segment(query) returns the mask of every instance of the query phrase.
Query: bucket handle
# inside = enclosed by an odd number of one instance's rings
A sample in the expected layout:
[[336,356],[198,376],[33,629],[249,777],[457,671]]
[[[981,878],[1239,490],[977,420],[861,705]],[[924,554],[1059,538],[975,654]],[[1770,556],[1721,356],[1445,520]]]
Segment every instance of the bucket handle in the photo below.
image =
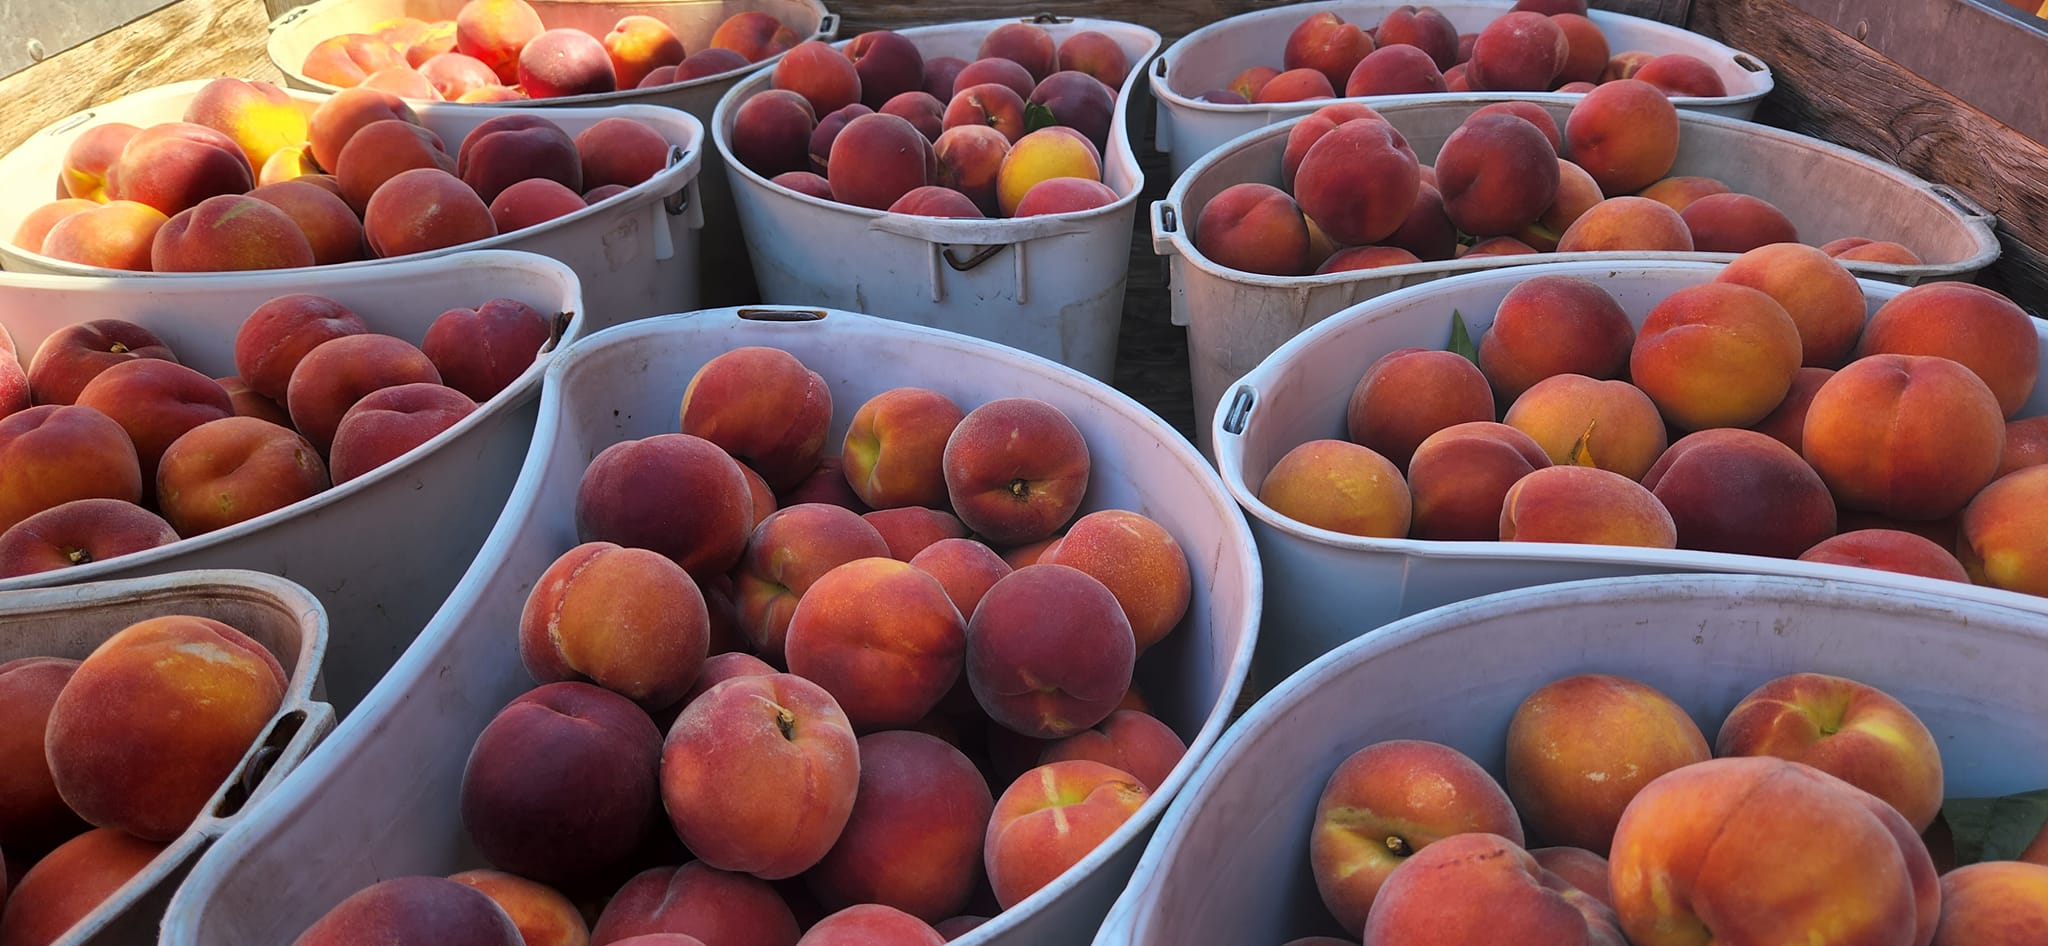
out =
[[96,115],[95,110],[84,110],[46,128],[41,134],[48,136],[55,136],[67,133],[91,121]]
[[786,323],[800,323],[821,321],[829,318],[828,313],[822,309],[812,309],[773,307],[747,307],[737,310],[736,317],[742,320],[751,321]]
[[[1154,109],[1155,114],[1154,129],[1154,151],[1163,154],[1171,154],[1173,150],[1173,137],[1174,117],[1164,96],[1155,94]],[[1154,59],[1152,84],[1156,87],[1170,91],[1166,83],[1168,68],[1167,58],[1163,53]]]
[[1934,182],[1929,184],[1929,190],[1955,208],[1968,218],[1975,220],[1995,220],[1995,216],[1973,200],[1945,183]]
[[268,776],[282,766],[288,773],[299,765],[336,725],[336,713],[329,703],[308,701],[296,710],[283,714],[273,722],[217,805],[206,814],[215,820],[231,817],[277,785]]
[[1073,18],[1063,16],[1047,11],[1028,17],[1020,18],[1021,22],[1039,25],[1054,25],[1074,22]]
[[1151,204],[1152,245],[1156,256],[1170,256],[1175,255],[1173,236],[1179,233],[1178,211],[1169,200],[1159,200]]
[[828,12],[821,16],[815,34],[816,38],[826,41],[836,40],[840,27],[840,15]]
[[312,10],[310,5],[301,5],[283,13],[269,23],[268,30],[274,32],[297,21]]
[[1232,394],[1230,402],[1222,422],[1222,431],[1234,436],[1243,434],[1250,414],[1256,399],[1255,393],[1250,385],[1239,385]]
[[946,245],[939,256],[956,272],[966,272],[978,267],[1005,248],[1009,244],[995,244],[980,247],[976,252],[964,258],[957,257],[954,245]]
[[1731,57],[1735,64],[1746,71],[1753,73],[1760,73],[1768,70],[1767,66],[1746,53],[1738,52]]

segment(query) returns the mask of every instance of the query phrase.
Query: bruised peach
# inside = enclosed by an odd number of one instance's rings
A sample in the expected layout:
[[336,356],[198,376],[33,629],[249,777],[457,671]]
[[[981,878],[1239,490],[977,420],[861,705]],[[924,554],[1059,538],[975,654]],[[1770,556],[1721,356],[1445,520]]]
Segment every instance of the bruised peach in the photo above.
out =
[[994,809],[984,842],[984,860],[990,883],[998,903],[1006,909],[1039,891],[1089,854],[1134,815],[1151,794],[1128,773],[1092,761],[1076,760],[1045,764],[1023,774],[1003,792]]

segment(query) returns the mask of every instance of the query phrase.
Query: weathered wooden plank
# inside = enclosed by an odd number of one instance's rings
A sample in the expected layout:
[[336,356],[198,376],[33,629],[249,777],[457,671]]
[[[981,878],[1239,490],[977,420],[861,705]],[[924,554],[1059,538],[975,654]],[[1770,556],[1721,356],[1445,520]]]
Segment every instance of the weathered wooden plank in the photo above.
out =
[[[1113,19],[1140,24],[1159,31],[1168,41],[1221,19],[1243,13],[1290,5],[1266,0],[1043,0],[1035,3],[1012,0],[969,0],[939,4],[924,0],[854,0],[850,2],[827,1],[828,7],[842,16],[841,37],[849,37],[866,30],[975,19],[1031,15],[1042,12],[1065,16]],[[1591,7],[1682,25],[1694,0],[1593,0]]]
[[[282,81],[264,53],[268,25],[263,4],[252,0],[180,0],[149,15],[0,80],[0,151],[12,148],[49,123],[98,103],[149,87],[187,79],[226,75]],[[27,182],[10,182],[17,186],[35,186]]]
[[1777,87],[1758,116],[1770,123],[1852,147],[1895,164],[1931,181],[1944,182],[1998,216],[2003,256],[1979,281],[2005,292],[2036,313],[2048,311],[2048,189],[2040,174],[2048,164],[2048,148],[1977,110],[1927,80],[1877,54],[1786,0],[1701,0],[1692,10],[1692,28],[1764,58],[1773,68]]

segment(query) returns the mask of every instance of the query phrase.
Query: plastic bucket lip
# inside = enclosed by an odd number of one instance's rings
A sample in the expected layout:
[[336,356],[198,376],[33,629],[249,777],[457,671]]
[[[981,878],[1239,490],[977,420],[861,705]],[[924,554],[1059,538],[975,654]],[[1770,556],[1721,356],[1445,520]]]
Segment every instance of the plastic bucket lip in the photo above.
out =
[[[758,69],[771,68],[784,54],[777,54],[723,72],[658,86],[509,102],[465,103],[482,107],[504,108],[509,107],[605,107],[625,104],[648,103],[648,99],[733,80]],[[293,24],[324,3],[316,3],[296,7],[281,14],[270,23],[266,51],[269,60],[294,88],[329,94],[339,91],[343,88],[304,76],[299,64],[291,64],[281,48],[291,36]],[[840,18],[817,0],[799,0],[803,5],[815,13],[817,25],[798,42],[836,38]],[[645,16],[660,8],[701,5],[691,0],[641,0],[630,5]],[[339,5],[347,0],[325,0]]]
[[[1128,102],[1147,63],[1158,54],[1162,39],[1157,32],[1128,22],[1087,18],[1041,17],[1003,18],[908,27],[894,31],[909,39],[947,37],[972,30],[984,33],[1006,23],[1023,22],[1075,30],[1091,30],[1143,40],[1148,44],[1143,56],[1132,56],[1132,65],[1116,95],[1109,138],[1112,146],[1102,153],[1104,177],[1108,177],[1109,163],[1115,155],[1119,168],[1131,178],[1131,186],[1119,190],[1115,202],[1087,210],[1023,218],[939,218],[889,212],[822,199],[786,188],[755,172],[733,156],[730,135],[737,109],[747,99],[772,86],[772,70],[747,77],[720,99],[711,121],[711,138],[728,170],[780,197],[786,197],[818,209],[868,219],[871,228],[941,244],[966,245],[1006,245],[1089,229],[1096,220],[1131,206],[1143,190],[1143,179],[1128,126]],[[835,48],[844,49],[851,39],[833,42]]]
[[[626,104],[601,108],[553,109],[539,115],[559,124],[561,119],[595,121],[610,117],[635,118],[661,131],[671,144],[669,165],[649,179],[607,199],[535,225],[460,245],[389,257],[259,271],[301,274],[330,271],[369,272],[396,262],[440,258],[459,252],[519,250],[524,243],[651,203],[657,195],[667,202],[670,214],[680,214],[695,204],[687,197],[701,169],[704,136],[701,122],[684,111],[653,105]],[[30,143],[78,130],[110,108],[119,113],[188,97],[211,80],[190,80],[154,87],[81,111],[51,124],[13,151],[0,156],[0,168],[29,162],[24,153]],[[66,274],[155,279],[186,279],[222,276],[217,272],[150,272],[123,270],[65,261],[7,244],[0,248],[0,263],[15,257],[29,262],[39,270]],[[471,104],[407,102],[431,130],[436,115],[481,122],[514,111]],[[327,96],[294,89],[285,93],[309,112]],[[20,222],[0,215],[0,229]]]

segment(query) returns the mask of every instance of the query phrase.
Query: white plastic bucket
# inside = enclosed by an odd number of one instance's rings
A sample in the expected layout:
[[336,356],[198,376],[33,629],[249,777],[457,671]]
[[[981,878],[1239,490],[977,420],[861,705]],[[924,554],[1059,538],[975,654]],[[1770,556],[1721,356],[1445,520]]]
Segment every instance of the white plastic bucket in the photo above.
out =
[[[1379,356],[1401,347],[1445,348],[1454,311],[1461,313],[1474,340],[1490,325],[1501,299],[1517,284],[1540,275],[1572,275],[1595,281],[1612,295],[1637,326],[1656,303],[1681,287],[1709,282],[1722,268],[1710,263],[1581,263],[1498,270],[1411,288],[1354,307],[1296,336],[1235,385],[1211,426],[1219,473],[1250,519],[1265,566],[1269,596],[1255,679],[1276,681],[1342,640],[1409,614],[1459,600],[1514,588],[1587,578],[1653,573],[1720,572],[1793,575],[1886,585],[2048,614],[2048,598],[1863,568],[1737,554],[1571,544],[1431,541],[1350,536],[1294,522],[1257,499],[1258,488],[1271,468],[1289,449],[1314,438],[1343,437],[1346,402],[1359,376]],[[2020,414],[2048,414],[2048,356],[2042,377]],[[1866,280],[1861,283],[1871,311],[1905,287]],[[2048,345],[2048,327],[2037,323],[2044,345]]]
[[[542,376],[558,350],[550,346],[514,383],[452,427],[400,459],[281,510],[165,546],[57,571],[0,580],[0,591],[208,568],[244,568],[279,575],[302,584],[320,599],[336,632],[324,666],[332,701],[348,712],[393,664],[455,586],[501,512],[533,431]],[[573,341],[583,330],[576,276],[556,260],[498,250],[401,261],[375,268],[234,274],[171,280],[0,274],[0,324],[9,328],[25,366],[45,337],[69,324],[114,317],[143,325],[164,340],[182,362],[212,377],[234,374],[233,343],[242,320],[271,297],[300,292],[329,296],[352,309],[374,330],[420,344],[431,322],[446,310],[510,296],[556,317],[560,340]]]
[[[584,2],[580,0],[533,0],[532,5],[549,28],[578,28],[601,38],[619,18],[628,15],[652,16],[670,27],[691,53],[706,48],[716,27],[730,16],[744,12],[769,13],[807,39],[831,39],[837,35],[838,17],[817,0],[638,0],[634,2]],[[272,22],[267,55],[290,87],[330,94],[338,87],[306,78],[301,71],[306,57],[320,41],[336,35],[364,31],[384,20],[405,15],[427,20],[452,19],[467,0],[327,0],[287,11]],[[747,73],[773,65],[779,55],[730,72],[657,87],[486,105],[520,108],[596,108],[624,104],[656,105],[683,110],[708,126],[718,100]],[[700,243],[705,304],[726,305],[752,301],[758,297],[748,275],[744,242],[731,239],[714,239]],[[698,174],[705,228],[716,234],[730,234],[739,225],[723,163],[715,154],[706,154]],[[690,306],[676,306],[661,311],[676,311]]]
[[[1113,204],[1085,212],[998,220],[933,218],[881,212],[802,195],[776,184],[730,159],[733,120],[743,101],[772,87],[772,74],[756,74],[743,81],[721,101],[711,124],[714,142],[729,168],[742,227],[764,300],[772,304],[826,306],[957,331],[1040,355],[1106,381],[1113,375],[1137,196],[1144,183],[1127,127],[1130,100],[1145,65],[1162,41],[1151,29],[1115,21],[1042,17],[1031,19],[1059,39],[1089,29],[1112,37],[1130,58],[1131,70],[1119,92],[1103,160],[1104,182],[1120,195]],[[1012,20],[997,19],[899,30],[927,57],[954,56],[971,61],[988,32]]]
[[2048,732],[2035,723],[2048,713],[2048,693],[2037,684],[2048,663],[2048,623],[2040,615],[1929,593],[1798,578],[1719,575],[1642,577],[1579,582],[1498,594],[1418,614],[1343,645],[1291,677],[1251,708],[1210,754],[1161,824],[1130,886],[1095,941],[1098,946],[1192,946],[1284,942],[1294,936],[1338,933],[1317,894],[1309,867],[1308,842],[1317,799],[1331,772],[1352,752],[1384,739],[1411,738],[1448,743],[1502,778],[1507,722],[1526,695],[1556,679],[1588,671],[1629,676],[1666,693],[1709,734],[1748,691],[1782,674],[1807,671],[1841,675],[1877,687],[1906,704],[1929,727],[1941,749],[1949,797],[2002,796],[2048,785]]
[[[1257,64],[1279,68],[1288,36],[1308,15],[1328,11],[1362,27],[1374,26],[1399,5],[1393,3],[1325,0],[1261,10],[1227,18],[1187,34],[1163,51],[1151,67],[1150,88],[1157,103],[1156,149],[1169,155],[1169,171],[1177,177],[1210,150],[1258,128],[1306,114],[1333,101],[1387,102],[1427,100],[1442,96],[1372,96],[1270,104],[1215,104],[1198,99],[1207,91],[1223,88],[1240,72]],[[1728,94],[1718,97],[1673,97],[1678,107],[1748,120],[1775,85],[1771,70],[1757,58],[1696,33],[1648,19],[1595,9],[1587,14],[1607,38],[1612,53],[1638,49],[1656,54],[1685,53],[1707,62],[1722,80]],[[1454,1],[1429,4],[1447,16],[1460,33],[1475,33],[1511,9],[1511,3]],[[1570,105],[1582,96],[1576,93],[1506,92],[1480,94],[1491,100],[1523,100]]]
[[[621,105],[598,108],[550,109],[544,116],[572,136],[606,117],[629,117],[658,129],[671,144],[671,166],[624,194],[542,224],[455,247],[404,256],[284,270],[302,281],[332,272],[352,281],[374,276],[396,261],[444,257],[457,252],[494,249],[527,251],[565,262],[581,280],[591,330],[632,319],[692,308],[698,301],[697,243],[702,220],[696,182],[704,147],[702,126],[695,118],[672,109],[645,105]],[[31,182],[56,180],[68,145],[95,123],[122,122],[143,126],[180,119],[190,100],[206,82],[197,80],[151,88],[90,109],[52,124],[0,158],[0,180]],[[0,267],[18,272],[111,276],[169,281],[218,279],[220,273],[139,273],[71,263],[23,250],[10,243],[0,243]],[[506,112],[500,107],[415,102],[420,120],[452,149],[477,125]],[[26,215],[48,200],[39,187],[18,187],[0,194],[0,232],[12,234]],[[327,96],[293,90],[287,94],[309,115]]]
[[1088,442],[1093,470],[1083,509],[1123,508],[1155,518],[1182,544],[1193,570],[1193,600],[1181,628],[1147,653],[1140,682],[1155,711],[1190,747],[1183,761],[1132,819],[1060,879],[956,942],[976,946],[1085,942],[1122,888],[1151,825],[1229,720],[1250,660],[1262,598],[1256,552],[1241,516],[1204,460],[1160,418],[1109,387],[1042,359],[963,336],[840,311],[762,308],[714,310],[641,322],[596,334],[563,353],[548,375],[535,441],[506,512],[473,567],[411,651],[285,790],[271,797],[197,869],[173,906],[162,941],[170,946],[267,946],[288,941],[336,902],[378,879],[407,874],[446,874],[478,864],[457,816],[464,757],[480,731],[506,702],[535,685],[518,660],[514,630],[530,587],[557,556],[576,544],[573,497],[589,459],[610,444],[674,430],[682,393],[696,369],[718,353],[750,344],[785,348],[826,379],[835,404],[834,444],[842,437],[856,405],[901,384],[931,387],[967,406],[1006,396],[1040,397],[1072,417]]
[[[1249,181],[1280,185],[1281,159],[1294,119],[1244,136],[1202,158],[1175,182],[1166,199],[1152,204],[1153,250],[1168,259],[1172,320],[1186,326],[1196,418],[1207,419],[1230,384],[1285,341],[1309,326],[1353,304],[1408,286],[1464,273],[1582,260],[1668,261],[1734,259],[1735,253],[1661,252],[1552,253],[1415,263],[1317,276],[1279,277],[1245,273],[1212,262],[1198,250],[1191,230],[1211,198],[1231,185]],[[1862,276],[1911,284],[1934,279],[1969,279],[2000,256],[1994,217],[1945,185],[1934,184],[1857,152],[1802,135],[1714,115],[1680,111],[1680,151],[1670,174],[1709,176],[1778,207],[1796,224],[1802,241],[1816,245],[1849,235],[1900,242],[1926,261],[1917,266],[1851,260],[1842,264]],[[1423,164],[1432,163],[1448,136],[1487,99],[1468,97],[1440,98],[1374,106],[1404,135]],[[1542,104],[1563,127],[1570,103]]]
[[268,795],[335,725],[334,709],[321,700],[319,678],[323,654],[329,639],[327,619],[318,600],[294,583],[253,571],[209,570],[51,588],[0,593],[0,663],[36,656],[82,659],[110,637],[135,622],[158,616],[184,614],[217,619],[243,632],[272,653],[287,672],[287,685],[280,709],[192,825],[138,873],[53,942],[52,946],[121,946],[151,940],[173,892],[199,854],[239,820],[249,804]]

